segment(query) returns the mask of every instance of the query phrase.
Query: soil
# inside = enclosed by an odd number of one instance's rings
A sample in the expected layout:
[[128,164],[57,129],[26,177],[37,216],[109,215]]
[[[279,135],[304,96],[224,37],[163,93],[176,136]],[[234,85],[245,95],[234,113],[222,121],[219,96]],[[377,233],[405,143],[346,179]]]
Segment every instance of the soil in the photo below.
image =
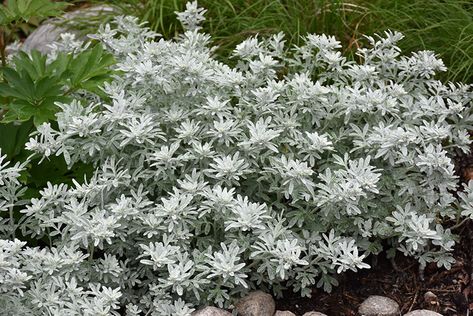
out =
[[[362,301],[372,295],[381,295],[390,297],[400,304],[402,314],[418,309],[429,309],[447,316],[473,314],[473,220],[452,231],[459,236],[453,255],[456,261],[450,270],[440,269],[434,264],[428,265],[424,271],[420,271],[418,262],[414,259],[399,255],[393,260],[387,260],[386,255],[382,253],[372,260],[377,263],[372,265],[372,269],[362,270],[356,273],[350,272],[340,276],[339,285],[329,294],[320,289],[312,289],[312,298],[302,298],[296,293],[289,291],[284,293],[284,299],[276,301],[277,310],[290,310],[298,316],[310,311],[319,311],[331,316],[345,315],[350,316],[358,315],[357,310]],[[473,154],[468,155],[458,154],[455,159],[456,171],[461,183],[473,180]]]
[[322,312],[330,316],[335,315],[358,315],[357,310],[362,301],[371,295],[381,295],[390,297],[400,304],[402,314],[418,309],[429,309],[447,316],[460,315],[467,315],[473,311],[473,222],[470,221],[457,232],[461,236],[453,256],[457,260],[450,270],[440,269],[434,264],[428,265],[424,271],[419,271],[419,264],[414,259],[405,257],[395,257],[395,265],[382,254],[377,257],[377,264],[368,270],[363,270],[356,273],[347,273],[339,279],[340,285],[329,294],[320,289],[313,289],[311,298],[301,298],[295,293],[290,292],[284,293],[284,299],[276,301],[277,310],[288,310],[298,315],[302,315],[306,312],[313,311]]

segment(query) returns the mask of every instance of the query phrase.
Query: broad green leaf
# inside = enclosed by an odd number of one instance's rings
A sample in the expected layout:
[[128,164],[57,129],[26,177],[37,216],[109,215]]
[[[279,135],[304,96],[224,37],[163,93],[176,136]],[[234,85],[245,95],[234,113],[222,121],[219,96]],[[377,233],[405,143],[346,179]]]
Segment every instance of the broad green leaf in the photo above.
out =
[[58,2],[47,0],[33,0],[29,7],[29,11],[33,13],[34,15],[44,17],[51,16],[55,16],[61,14],[66,7],[72,4],[64,2]]
[[31,57],[33,62],[33,66],[34,66],[37,72],[38,76],[42,76],[46,75],[46,68],[47,56],[42,54],[38,51],[37,50],[33,50],[31,53]]
[[55,119],[55,114],[58,110],[55,102],[67,102],[70,98],[64,95],[66,90],[69,94],[79,89],[84,89],[98,95],[104,95],[100,88],[104,82],[111,79],[112,71],[110,67],[114,62],[112,55],[105,52],[100,44],[75,56],[73,54],[59,53],[56,60],[47,65],[46,56],[36,51],[31,52],[31,55],[21,52],[14,59],[15,68],[7,67],[0,68],[4,81],[0,83],[0,96],[6,98],[7,112],[2,122],[25,121],[31,118],[36,126],[44,122]]
[[[34,99],[35,89],[35,83],[29,74],[26,70],[21,70],[20,75],[22,79],[22,84],[23,84],[22,88],[26,91],[26,95],[31,99]],[[17,90],[19,88],[18,86]]]
[[14,15],[9,8],[5,6],[0,4],[0,25],[7,26],[13,22],[14,20]]
[[35,126],[38,126],[44,123],[55,119],[55,115],[58,110],[57,106],[51,103],[50,106],[45,106],[40,110],[42,111],[37,111],[33,117],[33,121]]
[[24,15],[28,11],[29,7],[31,4],[32,0],[18,0],[17,2],[17,6],[18,12],[20,15]]
[[34,85],[30,77],[26,78],[21,76],[17,71],[11,68],[7,67],[0,68],[4,78],[4,79],[11,88],[17,92],[16,94],[18,98],[23,99],[27,99],[31,98],[32,92],[34,89]]
[[23,94],[19,91],[11,87],[11,86],[6,83],[0,83],[0,96],[3,97],[13,97],[20,98],[20,99],[24,97],[24,94]]
[[24,147],[24,145],[28,139],[33,127],[33,123],[31,120],[20,124],[8,123],[10,124],[0,124],[0,145],[1,151],[7,155],[10,160],[15,156],[17,156]]
[[20,85],[21,87],[22,81],[22,80],[20,76],[17,71],[11,68],[7,67],[2,67],[0,69],[3,75],[3,78],[12,85]]
[[[80,88],[89,90],[93,85],[94,88],[110,78],[111,73],[110,66],[114,64],[114,59],[112,55],[104,51],[101,45],[98,44],[91,49],[81,53],[71,61],[70,69],[72,73],[71,82],[71,86],[80,90]],[[90,80],[94,80],[91,85],[86,82]]]
[[18,10],[17,1],[15,0],[7,0],[6,3],[7,8],[8,8],[13,12],[17,12]]
[[49,97],[60,96],[63,92],[61,88],[61,85],[54,79],[58,79],[57,78],[51,77],[44,77],[37,82],[35,86],[35,97],[36,99],[40,99],[45,97]]
[[16,100],[10,104],[8,113],[15,112],[19,121],[24,121],[28,120],[37,113],[38,109],[39,108],[35,106],[29,102],[22,100]]
[[23,70],[28,71],[31,77],[35,78],[39,76],[39,75],[28,54],[22,51],[20,51],[17,56],[14,57],[13,61],[15,65],[17,71]]
[[6,25],[23,21],[27,22],[33,17],[44,18],[58,15],[62,13],[64,8],[71,4],[64,2],[58,2],[47,0],[8,0],[6,6],[1,8],[4,14],[0,14],[0,22],[2,25]]
[[50,156],[50,158],[43,160],[42,164],[34,163],[29,171],[30,175],[29,182],[40,188],[44,187],[49,182],[54,184],[59,183],[63,183],[72,184],[72,178],[77,179],[78,183],[82,183],[85,175],[90,176],[95,168],[90,165],[79,162],[75,164],[71,169],[67,169],[67,164],[62,156]]
[[63,52],[60,52],[57,56],[55,60],[51,62],[48,66],[48,74],[56,76],[61,78],[61,80],[66,81],[67,77],[64,76],[68,69],[68,66],[70,62],[73,57],[72,54],[67,54]]

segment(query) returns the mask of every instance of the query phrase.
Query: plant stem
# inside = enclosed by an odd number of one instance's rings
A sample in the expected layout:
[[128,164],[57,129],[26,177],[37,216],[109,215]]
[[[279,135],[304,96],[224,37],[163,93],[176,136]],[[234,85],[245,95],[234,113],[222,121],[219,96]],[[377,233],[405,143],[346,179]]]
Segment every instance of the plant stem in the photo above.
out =
[[50,229],[48,226],[46,229],[48,235],[48,239],[50,248],[52,248],[52,241],[50,233],[51,233]]
[[88,259],[91,264],[93,261],[93,256],[95,247],[93,243],[93,241],[92,239],[92,243],[89,247],[89,249],[90,255]]
[[468,217],[464,218],[461,222],[459,222],[451,227],[449,228],[452,230],[460,227],[468,221],[471,219]]
[[6,37],[3,28],[0,28],[0,54],[1,58],[2,66],[6,66],[6,51],[5,53],[6,47]]
[[10,223],[11,227],[12,234],[12,238],[15,239],[15,223],[13,209],[13,203],[9,208]]

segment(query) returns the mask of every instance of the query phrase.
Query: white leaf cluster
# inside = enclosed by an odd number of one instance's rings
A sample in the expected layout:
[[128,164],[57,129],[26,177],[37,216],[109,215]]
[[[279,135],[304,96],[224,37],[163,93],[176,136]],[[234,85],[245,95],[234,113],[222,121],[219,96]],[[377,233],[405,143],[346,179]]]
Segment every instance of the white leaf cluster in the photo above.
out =
[[[329,290],[337,284],[336,275],[345,271],[369,268],[365,258],[382,250],[382,242],[387,240],[392,247],[418,259],[424,265],[432,261],[449,268],[454,236],[440,225],[443,220],[473,217],[473,184],[457,197],[457,182],[452,159],[457,151],[468,152],[471,142],[466,131],[472,128],[472,86],[435,81],[434,74],[446,68],[432,52],[420,52],[404,57],[396,45],[403,35],[389,32],[383,36],[367,37],[371,47],[358,50],[359,62],[347,60],[340,51],[341,44],[331,36],[310,34],[303,45],[287,51],[282,34],[265,39],[251,37],[235,48],[235,68],[214,59],[210,36],[199,32],[203,11],[194,3],[178,16],[187,31],[174,40],[164,40],[130,17],[119,17],[114,25],[105,25],[95,37],[116,57],[121,74],[103,88],[108,98],[62,104],[56,128],[47,123],[39,127],[26,146],[44,158],[62,154],[70,167],[80,161],[94,164],[96,172],[82,183],[49,185],[21,211],[22,217],[14,228],[49,245],[32,247],[12,237],[12,230],[2,230],[3,238],[0,242],[0,304],[12,315],[118,315],[119,307],[129,315],[189,315],[197,304],[227,305],[254,287],[280,293],[287,286],[308,296],[313,285]],[[5,211],[16,205],[22,189],[17,179],[22,166],[9,167],[0,159],[0,210]]]

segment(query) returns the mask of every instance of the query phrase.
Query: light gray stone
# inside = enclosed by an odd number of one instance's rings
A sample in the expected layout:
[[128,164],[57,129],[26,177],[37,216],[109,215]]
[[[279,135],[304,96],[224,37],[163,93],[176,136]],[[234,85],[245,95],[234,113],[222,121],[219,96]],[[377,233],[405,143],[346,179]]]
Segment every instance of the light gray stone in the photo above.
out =
[[96,16],[102,12],[111,12],[115,10],[114,8],[104,5],[99,5],[66,13],[61,17],[49,19],[44,22],[27,37],[22,45],[22,49],[26,51],[37,50],[43,53],[49,53],[51,50],[50,45],[60,39],[60,35],[67,32],[79,35],[79,32],[71,29],[71,23],[69,21],[77,17],[84,18]]
[[424,299],[427,303],[431,303],[433,301],[437,301],[438,299],[437,295],[430,291],[427,291],[424,295]]
[[303,315],[304,316],[326,316],[328,315],[315,311],[310,311],[312,312],[308,312]]
[[289,311],[279,311],[279,310],[273,315],[276,316],[296,316],[295,314]]
[[224,310],[219,308],[209,306],[204,308],[203,308],[193,312],[192,315],[195,316],[232,316],[232,314],[227,311]]
[[443,315],[436,312],[428,310],[422,309],[424,310],[415,310],[410,312],[406,314],[403,315],[405,316],[441,316]]
[[424,295],[424,303],[425,303],[424,307],[425,307],[428,309],[435,308],[440,306],[437,295],[430,291],[427,291]]
[[363,316],[396,316],[400,315],[400,311],[399,304],[395,301],[387,297],[381,296],[370,296],[361,304],[358,310],[359,314]]
[[49,20],[41,25],[37,28],[27,37],[22,46],[22,49],[26,51],[37,50],[45,54],[51,51],[50,45],[58,40],[59,40],[61,34],[68,32],[72,32],[63,27],[60,27],[54,24],[56,20]]
[[275,313],[275,304],[274,300],[271,295],[268,294],[261,291],[252,292],[248,295],[235,304],[235,306],[239,316],[273,316]]

